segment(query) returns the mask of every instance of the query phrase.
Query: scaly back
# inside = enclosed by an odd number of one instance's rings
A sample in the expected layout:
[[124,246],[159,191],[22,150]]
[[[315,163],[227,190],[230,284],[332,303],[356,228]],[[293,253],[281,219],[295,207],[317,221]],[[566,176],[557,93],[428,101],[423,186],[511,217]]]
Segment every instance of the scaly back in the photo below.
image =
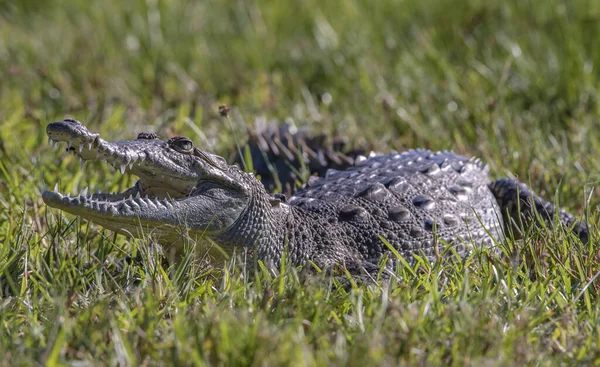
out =
[[470,243],[492,245],[492,238],[501,241],[503,237],[500,211],[496,201],[489,188],[488,168],[476,159],[468,159],[451,152],[436,152],[420,149],[405,152],[374,156],[344,171],[330,170],[324,178],[313,177],[306,186],[289,199],[290,205],[329,219],[328,227],[340,227],[346,238],[351,238],[353,243],[348,244],[367,260],[377,261],[386,250],[377,235],[382,235],[404,256],[410,258],[411,254],[422,251],[430,258],[435,256],[434,250],[437,239],[454,245],[459,254],[464,255],[466,249],[465,245]]

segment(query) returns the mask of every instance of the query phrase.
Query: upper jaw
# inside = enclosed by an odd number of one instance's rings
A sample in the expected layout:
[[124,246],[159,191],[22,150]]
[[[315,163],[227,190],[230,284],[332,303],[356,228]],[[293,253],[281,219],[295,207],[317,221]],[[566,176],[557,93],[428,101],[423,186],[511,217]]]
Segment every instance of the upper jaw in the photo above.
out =
[[81,159],[81,166],[88,160],[101,160],[106,162],[122,173],[129,172],[134,174],[147,183],[165,183],[165,186],[171,186],[179,189],[181,195],[187,194],[200,178],[201,174],[190,158],[177,153],[168,148],[167,143],[158,139],[141,139],[111,142],[102,139],[98,133],[91,132],[82,124],[76,120],[69,119],[49,124],[46,129],[49,141],[54,145],[59,142],[67,142],[67,150]]
[[82,165],[85,160],[93,160],[100,159],[104,160],[123,173],[125,173],[126,169],[133,170],[134,164],[143,162],[146,158],[145,149],[138,149],[134,150],[126,145],[135,145],[132,140],[125,145],[122,141],[114,143],[103,140],[98,133],[91,132],[82,124],[75,120],[67,119],[60,122],[54,122],[48,125],[46,129],[48,137],[48,141],[52,143],[53,147],[59,142],[67,142],[67,150],[79,156]]
[[49,142],[51,141],[58,142],[62,141],[69,142],[69,149],[73,144],[80,145],[80,152],[83,148],[83,144],[91,144],[95,139],[99,137],[99,134],[90,132],[84,125],[77,121],[72,119],[66,119],[62,121],[50,123],[47,127],[46,130]]

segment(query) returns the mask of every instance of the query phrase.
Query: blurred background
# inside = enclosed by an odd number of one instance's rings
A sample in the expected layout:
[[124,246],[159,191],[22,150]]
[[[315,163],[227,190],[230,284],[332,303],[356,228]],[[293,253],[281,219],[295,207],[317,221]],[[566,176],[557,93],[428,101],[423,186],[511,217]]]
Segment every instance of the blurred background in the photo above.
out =
[[[307,365],[561,365],[598,363],[598,242],[582,247],[559,231],[536,230],[506,248],[524,250],[506,260],[478,253],[463,262],[438,262],[399,273],[402,282],[380,290],[363,288],[348,294],[328,291],[321,283],[301,284],[293,272],[251,283],[237,262],[211,270],[188,260],[166,270],[156,260],[151,240],[131,240],[44,205],[40,194],[46,184],[63,192],[121,191],[134,184],[136,177],[118,174],[100,162],[80,163],[63,149],[53,152],[45,133],[47,123],[73,116],[108,140],[133,139],[142,131],[158,133],[161,138],[186,134],[200,147],[229,158],[248,137],[247,127],[275,124],[346,139],[345,149],[367,146],[382,152],[412,148],[451,149],[467,156],[479,156],[489,163],[492,177],[517,176],[540,195],[579,215],[588,207],[592,228],[598,228],[599,115],[600,65],[600,0],[333,0],[273,1],[253,0],[102,0],[0,0],[0,339],[0,365],[112,364],[130,365],[207,363],[217,365],[297,365],[305,358]],[[140,265],[121,267],[135,253],[143,255]],[[229,120],[219,115],[219,104],[231,106]]]
[[[192,136],[196,144],[226,156],[235,147],[234,136],[244,140],[247,125],[284,122],[317,133],[342,134],[351,145],[367,144],[381,151],[412,148],[451,149],[467,155],[479,155],[489,163],[495,175],[513,174],[534,185],[542,194],[553,195],[561,182],[569,185],[570,207],[581,208],[585,184],[594,181],[600,147],[596,134],[598,119],[600,1],[508,0],[279,1],[187,0],[104,1],[66,0],[44,1],[0,1],[0,157],[6,166],[18,166],[27,171],[36,170],[46,159],[45,124],[68,116],[77,118],[109,138],[133,138],[141,131],[155,131],[164,137],[176,134]],[[231,123],[218,116],[219,103],[232,106]]]

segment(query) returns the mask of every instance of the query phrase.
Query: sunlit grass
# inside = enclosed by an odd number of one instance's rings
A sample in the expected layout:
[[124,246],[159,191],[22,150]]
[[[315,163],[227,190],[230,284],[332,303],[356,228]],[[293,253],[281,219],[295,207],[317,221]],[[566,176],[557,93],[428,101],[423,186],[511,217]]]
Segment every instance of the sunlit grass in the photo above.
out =
[[[598,251],[595,237],[585,246],[563,231],[540,228],[526,232],[523,239],[502,244],[499,252],[475,251],[465,260],[416,261],[414,267],[402,267],[389,285],[341,289],[323,276],[310,277],[287,266],[278,274],[246,268],[237,257],[214,269],[191,255],[171,267],[158,260],[150,240],[130,240],[45,206],[40,198],[44,185],[59,183],[61,191],[79,192],[86,186],[114,192],[132,186],[134,178],[114,173],[101,163],[87,163],[80,172],[77,160],[46,144],[45,124],[72,115],[109,139],[133,138],[141,131],[155,131],[162,137],[186,134],[200,146],[228,157],[256,119],[292,122],[315,132],[342,133],[353,144],[367,143],[381,151],[412,148],[448,149],[484,158],[496,178],[514,174],[540,194],[597,224],[598,127],[600,6],[595,1],[331,1],[276,2],[256,1],[168,1],[96,2],[61,0],[43,4],[29,0],[0,3],[0,276],[5,297],[0,300],[0,354],[8,365],[83,361],[106,364],[204,364],[327,365],[406,364],[545,365],[598,363]],[[218,104],[232,105],[229,122],[218,115]],[[137,261],[124,261],[139,254]]]

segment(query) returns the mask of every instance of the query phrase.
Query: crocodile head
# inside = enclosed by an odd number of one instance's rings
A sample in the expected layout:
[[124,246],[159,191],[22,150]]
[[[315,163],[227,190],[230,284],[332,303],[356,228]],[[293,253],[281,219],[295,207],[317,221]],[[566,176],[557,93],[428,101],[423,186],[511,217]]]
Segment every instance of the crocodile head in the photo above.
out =
[[130,173],[139,177],[134,186],[121,193],[111,194],[101,193],[88,195],[87,188],[75,195],[63,194],[56,190],[43,192],[43,199],[47,205],[77,215],[111,230],[137,237],[152,233],[169,240],[177,239],[183,227],[204,235],[218,235],[231,227],[247,208],[257,188],[265,194],[264,188],[249,174],[242,171],[235,166],[229,166],[223,158],[195,147],[189,138],[177,137],[164,141],[157,138],[155,134],[141,133],[136,140],[110,142],[103,139],[96,133],[91,132],[78,121],[68,119],[49,124],[46,131],[50,142],[67,142],[67,150],[84,160],[101,160],[113,166],[123,174]]

